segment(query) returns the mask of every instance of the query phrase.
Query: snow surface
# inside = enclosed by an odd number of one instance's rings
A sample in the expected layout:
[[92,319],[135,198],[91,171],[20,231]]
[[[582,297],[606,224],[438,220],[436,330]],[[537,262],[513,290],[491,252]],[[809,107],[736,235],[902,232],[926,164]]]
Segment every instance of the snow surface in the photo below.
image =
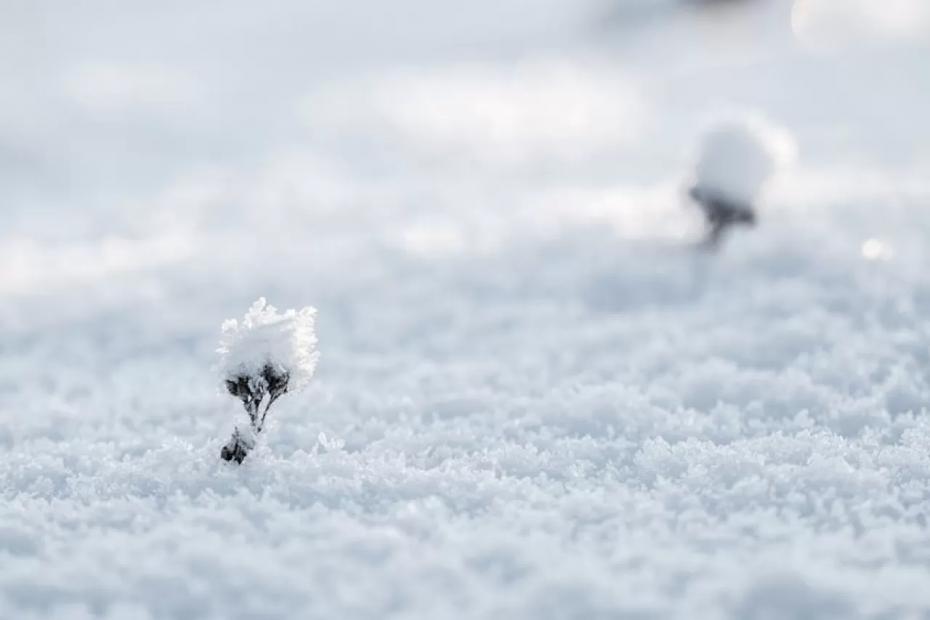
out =
[[[523,1],[282,2],[272,5],[168,1],[140,9],[101,0],[57,6],[13,0],[0,25],[0,126],[0,618],[528,618],[912,618],[930,615],[930,278],[930,79],[927,38],[911,28],[845,36],[813,48],[798,12],[815,0],[721,3]],[[216,388],[214,368],[219,325],[263,294],[282,307],[316,306],[322,359],[308,387],[275,403],[267,434],[240,467],[217,458],[239,404]],[[735,232],[715,257],[693,252],[702,222],[682,200],[705,121],[729,109],[749,110],[785,129],[798,145],[798,160],[770,178],[759,226]]]

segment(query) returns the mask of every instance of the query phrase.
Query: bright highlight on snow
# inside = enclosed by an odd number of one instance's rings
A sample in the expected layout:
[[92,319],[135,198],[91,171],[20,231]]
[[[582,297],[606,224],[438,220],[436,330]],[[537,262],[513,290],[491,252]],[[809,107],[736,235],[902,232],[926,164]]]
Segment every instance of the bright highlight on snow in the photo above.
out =
[[806,46],[816,48],[843,46],[878,38],[887,39],[923,39],[930,33],[930,4],[924,0],[885,0],[879,3],[872,0],[794,0],[791,11],[791,28],[797,38]]
[[298,311],[292,309],[280,313],[262,297],[251,306],[241,323],[235,319],[224,321],[222,328],[223,334],[218,351],[221,357],[220,368],[222,380],[228,392],[242,401],[249,418],[248,427],[236,427],[230,440],[221,450],[221,458],[241,463],[255,445],[271,404],[285,392],[301,390],[313,376],[318,358],[314,307],[306,307]]
[[894,259],[894,250],[892,246],[883,240],[875,238],[871,238],[862,243],[861,250],[862,255],[866,260],[873,261],[888,261]]

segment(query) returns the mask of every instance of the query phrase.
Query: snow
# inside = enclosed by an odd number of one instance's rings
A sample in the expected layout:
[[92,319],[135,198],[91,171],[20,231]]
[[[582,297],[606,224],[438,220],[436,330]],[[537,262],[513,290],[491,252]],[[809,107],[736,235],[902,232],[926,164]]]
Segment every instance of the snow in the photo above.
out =
[[[894,30],[811,52],[792,27],[797,2],[631,3],[607,16],[601,2],[474,2],[451,8],[420,0],[384,5],[354,0],[350,3],[286,2],[256,12],[251,3],[168,2],[134,11],[96,0],[51,12],[36,3],[12,3],[0,27],[0,68],[17,78],[0,84],[0,618],[756,618],[910,618],[930,614],[930,415],[930,252],[930,142],[927,40]],[[219,460],[238,402],[216,388],[218,326],[262,295],[282,308],[317,307],[321,362],[306,388],[277,400],[255,449],[240,466]],[[768,177],[759,226],[734,232],[716,255],[695,253],[701,214],[681,203],[708,120],[734,108],[779,127],[797,143],[796,160]],[[549,82],[574,115],[563,119],[544,100]],[[450,117],[428,107],[436,96]]]
[[280,313],[262,297],[252,304],[242,320],[228,319],[222,323],[222,335],[217,352],[220,356],[219,368],[222,381],[233,380],[238,377],[258,377],[266,366],[270,365],[288,374],[288,391],[298,391],[307,385],[313,376],[319,356],[316,349],[317,339],[314,328],[316,309],[308,306],[298,310],[290,309]]
[[710,190],[740,204],[753,205],[766,185],[779,168],[790,163],[795,150],[794,141],[785,130],[773,126],[765,120],[749,116],[749,118],[723,121],[709,128],[701,138],[694,174],[696,186]]

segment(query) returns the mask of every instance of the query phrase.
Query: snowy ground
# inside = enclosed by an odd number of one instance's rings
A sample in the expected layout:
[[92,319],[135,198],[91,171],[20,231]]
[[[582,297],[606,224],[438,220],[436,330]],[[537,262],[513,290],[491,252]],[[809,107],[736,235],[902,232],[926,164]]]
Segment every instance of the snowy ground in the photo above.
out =
[[[930,246],[930,73],[926,69],[930,15],[921,1],[888,0],[879,16],[865,3],[809,0],[736,3],[718,15],[668,2],[425,2],[293,2],[258,9],[250,2],[164,2],[139,12],[104,0],[58,7],[12,0],[1,23],[0,149],[0,618],[909,618],[930,616]],[[276,403],[261,446],[238,468],[217,458],[241,408],[218,390],[213,366],[221,320],[241,314],[261,294],[280,307],[317,305],[321,361],[311,386]],[[692,149],[704,124],[734,109],[765,116],[791,134],[797,155],[770,186],[758,229],[738,233],[716,257],[693,252],[699,224],[682,200]]]

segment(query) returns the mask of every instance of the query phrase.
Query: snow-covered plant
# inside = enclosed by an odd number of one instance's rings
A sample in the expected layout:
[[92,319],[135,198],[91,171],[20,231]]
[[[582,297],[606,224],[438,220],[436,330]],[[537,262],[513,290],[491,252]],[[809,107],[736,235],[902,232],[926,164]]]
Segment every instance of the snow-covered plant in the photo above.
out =
[[793,147],[790,138],[782,131],[756,117],[749,117],[719,123],[706,131],[700,142],[689,196],[702,209],[707,227],[705,245],[716,248],[726,231],[735,225],[754,225],[757,217],[756,204],[766,184],[779,166],[790,157]]
[[223,323],[219,351],[220,359],[219,368],[224,388],[233,396],[241,400],[250,420],[247,426],[237,425],[230,439],[221,449],[221,459],[240,463],[254,447],[270,407],[282,394],[301,390],[313,376],[318,358],[315,324],[316,309],[309,307],[279,312],[260,297],[250,308],[241,321],[230,319]]

